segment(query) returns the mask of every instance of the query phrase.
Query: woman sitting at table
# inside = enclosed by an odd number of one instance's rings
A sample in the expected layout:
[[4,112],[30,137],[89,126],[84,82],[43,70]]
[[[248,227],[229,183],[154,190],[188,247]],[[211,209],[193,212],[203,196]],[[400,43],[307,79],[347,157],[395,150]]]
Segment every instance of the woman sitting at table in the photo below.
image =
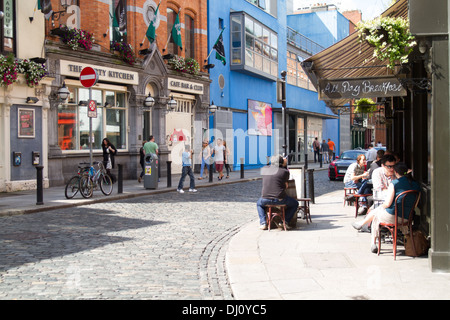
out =
[[[394,223],[395,215],[395,207],[394,199],[401,193],[408,190],[416,190],[420,191],[420,186],[413,178],[405,163],[396,163],[394,167],[395,180],[392,181],[388,187],[387,196],[384,203],[375,209],[370,211],[366,216],[362,222],[353,222],[352,225],[355,229],[360,230],[363,226],[372,222],[371,233],[371,250],[373,253],[377,253],[377,247],[376,242],[379,230],[379,223]],[[405,214],[409,213],[413,204],[405,201],[405,205],[404,210]],[[401,198],[397,204],[401,204]],[[403,218],[408,219],[408,215]]]
[[364,154],[360,154],[357,158],[355,163],[352,163],[348,168],[344,177],[344,186],[347,188],[360,188],[362,183],[362,180],[368,177],[368,174],[365,170],[366,159]]

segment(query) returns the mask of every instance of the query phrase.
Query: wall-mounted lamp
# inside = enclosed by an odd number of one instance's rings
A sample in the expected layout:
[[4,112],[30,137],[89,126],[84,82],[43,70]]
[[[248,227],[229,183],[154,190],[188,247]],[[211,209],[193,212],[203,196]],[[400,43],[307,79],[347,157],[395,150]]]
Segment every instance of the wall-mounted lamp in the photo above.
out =
[[62,6],[64,10],[58,11],[53,11],[51,16],[52,18],[52,20],[58,21],[59,19],[67,13],[67,9],[69,5],[67,0],[63,0],[62,2]]
[[26,99],[26,103],[30,104],[34,104],[38,102],[40,100],[36,97],[27,97]]
[[212,101],[211,105],[209,107],[209,111],[213,114],[217,111],[217,107],[214,103],[214,101]]
[[176,106],[177,106],[177,102],[173,99],[173,96],[171,96],[171,98],[169,102],[168,101],[168,105],[171,110],[175,110]]
[[105,102],[104,107],[107,108],[111,108],[112,106],[109,102]]
[[84,100],[80,100],[78,104],[78,106],[88,106],[88,101]]
[[174,56],[173,54],[166,54],[162,56],[164,60],[169,60],[175,57]]
[[151,108],[153,107],[155,103],[155,99],[151,96],[151,94],[150,92],[144,101],[144,107]]
[[65,84],[65,82],[63,82],[63,86],[59,89],[57,94],[58,94],[59,99],[63,101],[67,100],[70,94],[70,92],[67,88]]

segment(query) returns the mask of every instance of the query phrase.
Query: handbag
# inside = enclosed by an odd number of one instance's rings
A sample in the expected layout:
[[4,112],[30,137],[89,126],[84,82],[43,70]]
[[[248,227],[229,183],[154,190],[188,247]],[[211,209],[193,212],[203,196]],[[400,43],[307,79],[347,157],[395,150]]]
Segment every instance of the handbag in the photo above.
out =
[[404,243],[405,249],[405,255],[415,257],[421,256],[427,254],[429,247],[429,243],[422,231],[418,230],[417,231],[413,231],[413,235],[415,250],[417,252],[414,252],[413,247],[412,239],[410,233],[405,235],[405,239]]
[[110,170],[111,168],[112,170],[112,164],[110,155],[108,153],[108,161],[106,167],[106,169]]

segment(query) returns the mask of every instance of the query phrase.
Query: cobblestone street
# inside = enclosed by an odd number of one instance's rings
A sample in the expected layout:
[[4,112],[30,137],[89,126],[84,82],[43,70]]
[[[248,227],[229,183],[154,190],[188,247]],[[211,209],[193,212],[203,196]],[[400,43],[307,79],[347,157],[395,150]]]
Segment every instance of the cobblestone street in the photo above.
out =
[[[229,286],[224,265],[227,243],[242,226],[257,218],[255,204],[261,189],[261,180],[200,189],[198,193],[180,194],[173,192],[131,199],[11,217],[1,217],[0,222],[1,265],[0,284],[0,299],[233,299]],[[334,187],[326,178],[326,171],[316,173],[316,191]]]

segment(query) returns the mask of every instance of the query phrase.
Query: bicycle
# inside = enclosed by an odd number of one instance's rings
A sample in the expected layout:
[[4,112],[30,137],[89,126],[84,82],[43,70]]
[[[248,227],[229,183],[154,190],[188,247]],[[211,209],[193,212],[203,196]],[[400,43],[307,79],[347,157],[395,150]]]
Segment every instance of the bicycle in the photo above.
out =
[[66,185],[65,190],[65,196],[68,200],[72,198],[77,194],[80,189],[80,181],[81,177],[84,173],[88,172],[90,166],[89,163],[79,163],[77,173],[78,174],[70,178]]
[[79,183],[80,193],[84,198],[88,198],[92,197],[94,189],[98,186],[104,195],[110,195],[113,190],[113,183],[111,178],[108,174],[102,162],[95,162],[92,164],[97,165],[98,169],[95,169],[94,166],[91,166],[88,171],[82,174]]

